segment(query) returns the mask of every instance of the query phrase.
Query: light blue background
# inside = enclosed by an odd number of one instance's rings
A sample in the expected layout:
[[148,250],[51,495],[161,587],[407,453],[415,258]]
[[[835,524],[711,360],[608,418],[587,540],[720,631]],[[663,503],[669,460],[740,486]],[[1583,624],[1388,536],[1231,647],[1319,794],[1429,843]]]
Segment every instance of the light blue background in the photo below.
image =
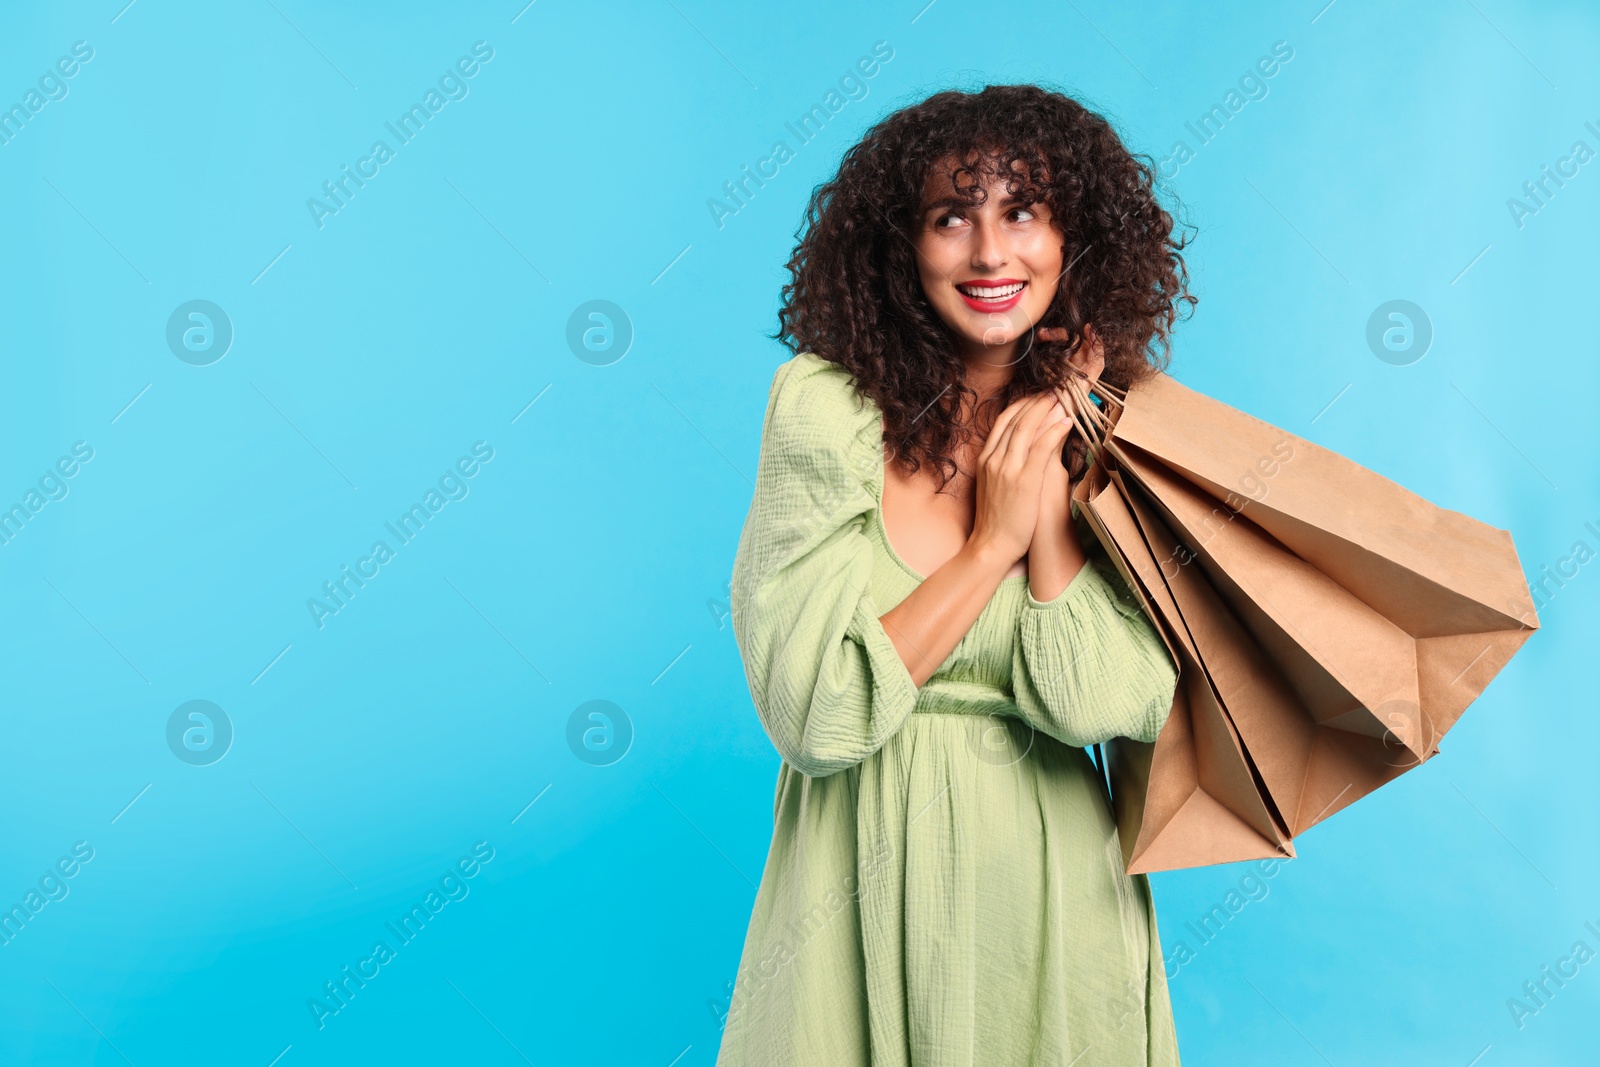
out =
[[[1597,538],[1595,311],[1600,161],[1592,161],[1519,227],[1506,202],[1581,139],[1600,150],[1600,15],[1585,1],[1455,0],[1416,11],[1364,0],[1261,5],[957,4],[532,3],[423,5],[76,1],[9,7],[0,19],[0,106],[16,102],[80,39],[95,55],[0,151],[5,253],[0,260],[0,505],[10,507],[80,439],[95,455],[0,553],[4,674],[0,902],[9,908],[78,840],[95,855],[0,953],[0,1063],[15,1064],[601,1063],[710,1065],[769,838],[777,756],[759,728],[725,616],[725,585],[752,488],[766,388],[785,351],[768,339],[804,199],[871,122],[944,86],[1039,80],[1077,93],[1157,159],[1278,40],[1294,57],[1168,184],[1200,231],[1188,259],[1201,305],[1177,336],[1173,371],[1182,381],[1363,463],[1432,500],[1510,530],[1530,576]],[[1511,1065],[1595,1062],[1600,963],[1590,963],[1519,1029],[1506,1001],[1600,925],[1595,654],[1600,564],[1587,565],[1545,604],[1539,631],[1443,742],[1443,755],[1301,838],[1297,858],[1170,982],[1185,1063]],[[305,606],[479,440],[495,457],[320,630]],[[320,230],[306,205],[480,39],[494,58]],[[307,1005],[480,840],[495,858],[320,1031]],[[708,205],[881,39],[895,54],[826,128],[719,229]],[[1236,865],[1153,877],[1166,946],[1244,875]],[[1409,367],[1379,361],[1363,337],[1372,310],[1397,297],[1420,304],[1436,331],[1430,351]],[[225,358],[202,368],[178,360],[164,338],[173,309],[196,298],[224,307],[236,332]],[[565,340],[573,309],[598,298],[623,307],[636,333],[627,355],[605,367],[578,359]],[[236,733],[222,761],[190,767],[165,742],[173,709],[197,698],[223,707]],[[635,737],[613,766],[582,763],[565,740],[573,709],[596,698],[624,708]]]

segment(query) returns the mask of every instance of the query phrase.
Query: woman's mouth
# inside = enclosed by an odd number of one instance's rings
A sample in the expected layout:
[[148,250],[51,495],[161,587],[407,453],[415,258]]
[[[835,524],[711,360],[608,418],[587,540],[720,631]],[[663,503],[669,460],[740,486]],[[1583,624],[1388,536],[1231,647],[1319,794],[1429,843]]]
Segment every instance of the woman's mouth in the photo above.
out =
[[960,283],[955,286],[967,304],[976,311],[993,313],[1005,311],[1019,303],[1027,282],[1013,279],[993,279]]

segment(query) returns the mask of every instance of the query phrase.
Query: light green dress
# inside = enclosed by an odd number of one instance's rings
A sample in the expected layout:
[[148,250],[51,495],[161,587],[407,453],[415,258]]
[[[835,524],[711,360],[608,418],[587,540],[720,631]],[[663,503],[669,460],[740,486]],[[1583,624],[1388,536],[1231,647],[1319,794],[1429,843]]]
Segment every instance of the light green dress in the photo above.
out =
[[1083,747],[1118,735],[1154,741],[1170,709],[1178,674],[1166,648],[1081,520],[1079,532],[1091,560],[1054,600],[1037,601],[1023,576],[1008,576],[937,673],[918,689],[878,620],[923,580],[889,546],[880,515],[884,465],[881,413],[837,364],[805,352],[778,367],[769,395],[755,493],[733,566],[732,624],[757,714],[783,761],[777,781],[772,842],[751,917],[722,1038],[717,1067],[972,1067],[1176,1065],[1179,1061],[1148,877],[1125,874],[1106,788]]

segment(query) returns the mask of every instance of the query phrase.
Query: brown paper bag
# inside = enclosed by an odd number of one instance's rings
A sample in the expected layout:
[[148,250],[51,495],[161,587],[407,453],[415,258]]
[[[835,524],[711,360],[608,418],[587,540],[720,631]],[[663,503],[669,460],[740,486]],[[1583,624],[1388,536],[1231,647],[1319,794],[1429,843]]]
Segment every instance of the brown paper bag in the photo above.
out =
[[1156,374],[1125,392],[1096,383],[1107,411],[1096,409],[1082,380],[1059,392],[1094,455],[1088,472],[1072,489],[1077,507],[1161,634],[1180,671],[1179,686],[1168,722],[1153,745],[1115,738],[1105,746],[1119,833],[1129,874],[1293,853],[1292,837],[1437,753],[1439,740],[1539,624],[1509,533],[1433,504],[1344,457]]
[[1091,467],[1079,489],[1090,488],[1089,505],[1082,513],[1149,617],[1179,620],[1175,626],[1156,626],[1179,668],[1179,680],[1170,716],[1155,744],[1120,738],[1108,748],[1109,783],[1129,874],[1294,853],[1287,832],[1260,793],[1240,740],[1201,664],[1201,654],[1161,574],[1159,561],[1171,554],[1170,534],[1153,544],[1143,535],[1125,496],[1112,486],[1102,463]]

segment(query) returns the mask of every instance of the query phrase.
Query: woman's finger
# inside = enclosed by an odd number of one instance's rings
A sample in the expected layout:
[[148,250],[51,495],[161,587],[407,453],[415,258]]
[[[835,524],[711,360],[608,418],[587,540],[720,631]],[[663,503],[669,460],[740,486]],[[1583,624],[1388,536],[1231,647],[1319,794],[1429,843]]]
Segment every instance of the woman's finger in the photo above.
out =
[[1010,460],[1015,441],[1031,439],[1024,436],[1024,416],[1033,402],[1033,397],[1021,399],[1012,406],[1016,409],[1013,416],[999,436],[992,459],[1003,466]]
[[1011,431],[1002,442],[1003,451],[999,454],[1001,459],[1010,459],[1020,444],[1024,449],[1031,443],[1037,430],[1037,413],[1041,395],[1033,394],[1019,400],[1017,417],[1011,420]]
[[1020,398],[1006,407],[997,418],[989,433],[978,458],[979,463],[986,461],[1004,440],[1009,426],[1026,407],[1027,398]]
[[989,438],[1003,431],[1003,427],[1010,426],[1011,422],[1027,410],[1027,405],[1033,397],[1018,397],[1006,406],[995,421],[994,427],[989,430]]
[[1042,488],[1049,473],[1049,464],[1054,463],[1061,466],[1060,452],[1067,433],[1068,424],[1054,423],[1041,432],[1029,452],[1027,472],[1030,480],[1037,479],[1037,484]]
[[1053,412],[1059,411],[1058,400],[1052,392],[1047,391],[1031,396],[1027,410],[1018,419],[1015,424],[1017,428],[1009,442],[1008,455],[1014,455],[1018,462],[1023,462],[1026,451],[1035,442],[1047,417],[1051,417]]
[[1071,428],[1071,424],[1067,422],[1055,422],[1044,428],[1038,435],[1032,445],[1028,454],[1029,463],[1039,463],[1042,471],[1043,467],[1042,461],[1054,455],[1058,461],[1062,445]]
[[[1021,425],[1038,401],[1039,394],[1030,394],[1014,400],[1005,410],[1000,418],[1008,421],[1008,429],[1014,431]],[[1008,435],[1002,438],[1008,440]]]

